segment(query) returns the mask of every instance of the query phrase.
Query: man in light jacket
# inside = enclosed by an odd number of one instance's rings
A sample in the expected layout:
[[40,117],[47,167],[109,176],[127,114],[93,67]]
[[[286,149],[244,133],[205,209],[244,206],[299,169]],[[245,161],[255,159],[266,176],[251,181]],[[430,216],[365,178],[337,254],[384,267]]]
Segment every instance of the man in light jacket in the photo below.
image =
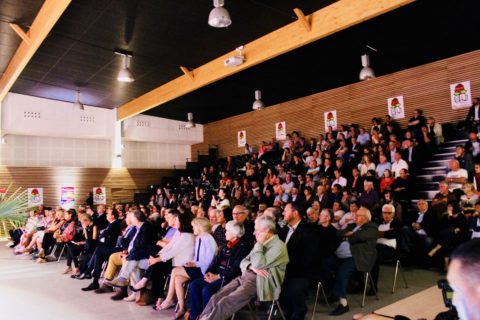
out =
[[275,235],[276,225],[272,218],[265,216],[261,216],[255,220],[255,235],[257,242],[252,250],[246,258],[240,264],[242,275],[233,280],[214,295],[213,295],[200,317],[201,320],[212,319],[219,320],[226,319],[230,317],[248,303],[251,299],[256,297],[261,301],[271,301],[279,298],[287,264],[289,260],[286,245]]

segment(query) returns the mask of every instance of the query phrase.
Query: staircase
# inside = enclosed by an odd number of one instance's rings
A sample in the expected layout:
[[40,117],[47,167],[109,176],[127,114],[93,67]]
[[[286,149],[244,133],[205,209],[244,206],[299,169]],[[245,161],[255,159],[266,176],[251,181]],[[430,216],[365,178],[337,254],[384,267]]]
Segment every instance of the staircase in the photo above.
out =
[[430,201],[438,191],[438,182],[443,181],[445,178],[449,169],[449,161],[455,156],[455,149],[457,145],[464,145],[467,141],[466,136],[468,135],[464,132],[451,131],[447,136],[448,140],[437,148],[436,152],[431,156],[430,160],[426,162],[424,166],[419,172],[415,179],[414,185],[416,190],[415,190],[411,204],[411,209],[417,209],[416,205],[419,199],[423,198]]

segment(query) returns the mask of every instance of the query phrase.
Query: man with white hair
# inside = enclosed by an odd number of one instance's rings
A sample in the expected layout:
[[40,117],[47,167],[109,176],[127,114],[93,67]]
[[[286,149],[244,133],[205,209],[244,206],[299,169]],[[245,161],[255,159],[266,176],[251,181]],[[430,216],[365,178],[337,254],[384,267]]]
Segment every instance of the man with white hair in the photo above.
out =
[[242,275],[236,278],[213,295],[199,318],[202,320],[210,319],[217,320],[222,320],[230,317],[248,303],[251,299],[256,297],[261,301],[271,301],[279,298],[287,264],[289,260],[286,246],[275,233],[276,227],[275,223],[270,217],[264,216],[259,216],[255,222],[255,235],[257,242],[252,250],[246,258],[241,262],[240,267],[242,271]]
[[370,272],[375,263],[377,253],[376,248],[376,244],[378,237],[378,227],[375,223],[371,222],[371,213],[367,208],[361,207],[357,212],[355,216],[355,223],[349,224],[347,229],[337,231],[337,236],[341,237],[343,240],[335,252],[338,264],[333,292],[334,295],[339,298],[339,303],[336,309],[329,314],[334,316],[344,314],[349,311],[349,308],[346,296],[348,283],[352,274],[356,270],[360,272]]
[[401,224],[395,217],[395,207],[389,203],[382,206],[382,223],[378,227],[378,238],[376,247],[377,251],[377,259],[371,273],[375,287],[374,291],[372,287],[369,293],[371,296],[376,292],[379,273],[379,267],[380,263],[384,263],[393,260],[396,256],[397,244],[400,239],[401,229]]

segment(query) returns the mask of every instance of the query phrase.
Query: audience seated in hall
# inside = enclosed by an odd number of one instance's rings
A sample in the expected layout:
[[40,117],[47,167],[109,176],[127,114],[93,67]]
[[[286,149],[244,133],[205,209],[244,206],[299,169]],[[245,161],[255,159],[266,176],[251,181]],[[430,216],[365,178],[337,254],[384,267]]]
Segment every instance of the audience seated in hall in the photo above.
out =
[[[219,319],[231,316],[253,298],[263,301],[278,299],[288,319],[304,319],[307,312],[307,297],[310,289],[320,280],[330,299],[335,296],[339,303],[332,315],[339,315],[348,311],[347,284],[359,272],[371,272],[375,285],[370,288],[370,294],[375,293],[382,263],[398,259],[425,267],[438,260],[447,268],[452,250],[469,239],[480,237],[480,207],[479,200],[480,170],[477,129],[480,119],[470,119],[469,139],[465,145],[459,145],[449,164],[449,171],[438,185],[438,191],[432,199],[418,200],[416,212],[412,212],[416,175],[443,139],[442,127],[431,118],[425,119],[420,111],[416,110],[407,127],[402,129],[390,116],[373,118],[371,126],[342,125],[313,137],[303,137],[300,131],[289,133],[285,141],[270,139],[255,152],[255,147],[248,144],[239,156],[230,156],[204,167],[201,173],[155,189],[148,203],[90,207],[80,206],[78,211],[43,208],[30,211],[25,226],[10,233],[17,253],[31,253],[40,262],[56,260],[59,251],[51,248],[65,246],[68,272],[76,279],[93,279],[82,291],[115,292],[111,299],[133,301],[141,306],[153,303],[156,310],[167,309],[178,301],[175,317],[180,317],[189,308],[186,319]],[[189,298],[184,299],[189,282]]]

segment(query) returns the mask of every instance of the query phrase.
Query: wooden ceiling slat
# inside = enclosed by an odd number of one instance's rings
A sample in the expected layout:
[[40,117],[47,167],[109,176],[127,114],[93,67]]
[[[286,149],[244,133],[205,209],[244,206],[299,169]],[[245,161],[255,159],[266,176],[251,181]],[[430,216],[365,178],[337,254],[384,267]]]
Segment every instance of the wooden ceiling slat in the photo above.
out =
[[365,21],[415,1],[416,0],[341,0],[306,17],[311,25],[311,31],[306,31],[301,21],[297,21],[268,34],[245,45],[244,54],[248,57],[245,63],[235,68],[227,68],[223,66],[224,60],[231,56],[232,52],[224,55],[194,70],[195,82],[191,81],[188,77],[182,76],[171,81],[117,108],[117,119],[122,121],[195,90],[278,56]]
[[32,24],[32,25],[28,33],[29,44],[25,41],[22,42],[15,53],[0,80],[0,102],[4,99],[6,95],[28,63],[34,54],[48,35],[55,24],[71,2],[71,0],[46,0]]

